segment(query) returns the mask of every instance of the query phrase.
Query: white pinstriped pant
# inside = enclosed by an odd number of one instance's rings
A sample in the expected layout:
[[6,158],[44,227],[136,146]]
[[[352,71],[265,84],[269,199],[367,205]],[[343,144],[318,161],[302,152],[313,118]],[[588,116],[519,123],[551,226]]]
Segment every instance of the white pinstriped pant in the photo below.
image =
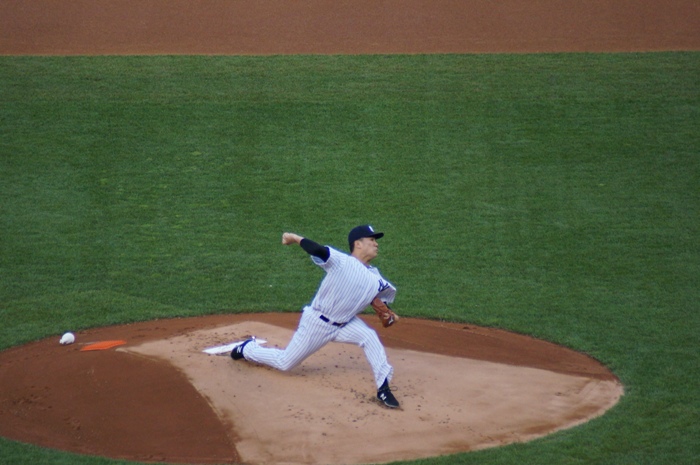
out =
[[393,373],[393,368],[388,362],[384,348],[374,330],[358,317],[353,317],[346,325],[341,328],[320,320],[320,313],[307,306],[302,313],[299,325],[291,340],[285,349],[268,348],[252,343],[245,345],[243,355],[246,360],[270,366],[282,371],[287,371],[297,366],[304,360],[330,342],[349,343],[362,347],[373,372],[377,388],[381,386],[385,379],[391,380]]

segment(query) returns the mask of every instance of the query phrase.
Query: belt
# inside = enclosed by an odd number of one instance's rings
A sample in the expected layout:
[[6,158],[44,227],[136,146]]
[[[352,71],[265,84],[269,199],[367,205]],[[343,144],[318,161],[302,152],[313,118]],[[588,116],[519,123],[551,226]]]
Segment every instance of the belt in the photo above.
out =
[[321,314],[319,318],[323,321],[332,325],[340,328],[344,327],[347,323],[342,323],[334,322],[330,321],[327,317]]

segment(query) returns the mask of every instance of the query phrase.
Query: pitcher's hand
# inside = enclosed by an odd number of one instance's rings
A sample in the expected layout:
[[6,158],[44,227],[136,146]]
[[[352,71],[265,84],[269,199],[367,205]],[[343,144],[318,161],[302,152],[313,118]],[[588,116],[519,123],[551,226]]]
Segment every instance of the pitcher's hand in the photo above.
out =
[[296,243],[296,244],[300,243],[303,238],[300,236],[294,233],[285,232],[282,236],[282,244],[285,245],[290,245]]

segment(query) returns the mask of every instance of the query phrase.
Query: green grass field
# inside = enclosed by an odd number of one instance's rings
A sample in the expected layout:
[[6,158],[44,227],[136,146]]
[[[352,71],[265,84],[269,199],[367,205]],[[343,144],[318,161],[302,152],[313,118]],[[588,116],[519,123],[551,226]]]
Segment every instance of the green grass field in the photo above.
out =
[[[404,315],[500,327],[553,341],[592,355],[610,367],[624,383],[627,395],[607,414],[584,425],[530,443],[415,462],[427,465],[481,464],[700,464],[700,83],[699,53],[633,54],[263,57],[2,57],[0,67],[0,349],[72,330],[138,320],[228,312],[297,311],[311,298],[321,276],[308,259],[279,245],[282,232],[287,229],[344,249],[347,231],[358,223],[370,223],[386,233],[376,265],[400,288],[395,307]],[[102,464],[123,462],[64,453],[0,439],[0,464]]]

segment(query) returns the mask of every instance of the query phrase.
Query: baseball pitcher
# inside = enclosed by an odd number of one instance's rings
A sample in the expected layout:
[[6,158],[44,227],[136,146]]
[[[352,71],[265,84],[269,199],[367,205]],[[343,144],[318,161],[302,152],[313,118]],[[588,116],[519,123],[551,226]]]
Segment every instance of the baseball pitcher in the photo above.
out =
[[387,407],[398,409],[399,405],[389,386],[393,373],[393,368],[388,362],[384,348],[375,331],[356,316],[369,306],[373,306],[385,328],[395,323],[399,317],[386,305],[394,300],[396,288],[381,275],[370,263],[378,254],[378,240],[384,233],[374,231],[370,225],[361,225],[352,229],[348,236],[350,256],[329,246],[324,246],[294,233],[285,232],[282,236],[282,245],[299,244],[310,256],[313,262],[327,272],[310,305],[305,306],[297,329],[286,349],[268,348],[258,344],[254,338],[242,341],[233,348],[230,356],[235,360],[246,360],[266,365],[284,371],[291,369],[330,342],[351,343],[362,347],[372,369],[377,389],[377,398]]

